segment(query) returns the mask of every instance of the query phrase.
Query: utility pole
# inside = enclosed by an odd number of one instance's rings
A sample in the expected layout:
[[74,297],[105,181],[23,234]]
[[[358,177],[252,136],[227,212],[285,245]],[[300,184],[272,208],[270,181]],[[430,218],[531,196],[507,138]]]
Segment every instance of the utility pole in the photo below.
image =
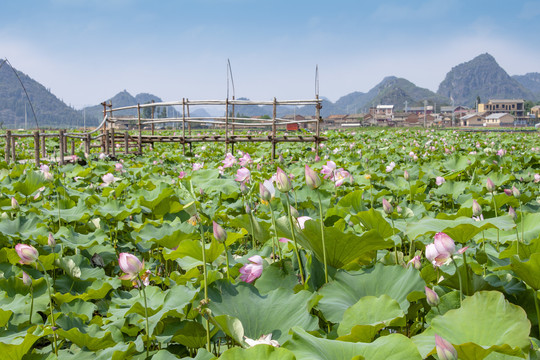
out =
[[426,128],[426,114],[427,100],[424,100],[424,128]]

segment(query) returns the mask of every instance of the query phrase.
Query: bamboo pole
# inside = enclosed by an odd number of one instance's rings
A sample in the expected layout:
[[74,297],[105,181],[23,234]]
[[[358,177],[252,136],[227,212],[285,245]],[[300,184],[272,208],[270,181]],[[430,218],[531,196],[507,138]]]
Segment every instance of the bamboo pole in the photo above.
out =
[[45,132],[42,137],[41,135],[41,141],[42,147],[41,145],[42,157],[45,158],[46,158],[47,154],[46,149],[46,141]]
[[[187,116],[190,120],[190,112],[189,103],[189,99],[185,99],[187,100]],[[191,135],[191,122],[192,121],[188,122],[188,133],[190,137]],[[190,144],[191,146],[191,143]]]
[[36,167],[40,167],[40,146],[39,135],[39,131],[35,131],[33,132],[34,138],[34,154]]
[[109,155],[110,151],[110,142],[109,129],[107,129],[104,131],[105,143],[105,154]]
[[72,138],[71,141],[71,155],[74,156],[75,154],[75,139]]
[[[155,129],[155,124],[153,120],[154,120],[155,109],[154,105],[151,109],[151,120],[152,118],[151,127],[151,134],[152,136],[156,133],[154,133]],[[152,141],[151,146],[152,152],[154,149],[154,144]],[[153,100],[150,102],[153,104],[156,102]]]
[[124,134],[124,153],[125,155],[129,154],[129,134],[127,130],[126,131]]
[[275,97],[274,96],[273,107],[272,130],[272,155],[271,160],[274,161],[276,156],[276,128],[277,108],[277,101]]
[[226,145],[226,149],[225,153],[228,153],[229,139],[228,141],[229,117],[229,100],[227,97],[225,104],[226,113],[225,120],[225,129]]
[[84,137],[85,153],[88,157],[90,153],[90,146],[91,136],[90,134],[86,134],[85,139]]
[[114,157],[116,156],[115,143],[115,130],[113,126],[111,126],[111,144],[112,156]]
[[17,137],[13,136],[11,138],[11,151],[12,159],[15,164],[16,161],[16,141]]
[[140,111],[141,107],[140,104],[137,104],[138,125],[139,134],[138,139],[138,149],[139,155],[142,155],[142,135],[141,116]]
[[[316,127],[316,141],[315,139],[316,154],[318,157],[319,153],[319,147],[320,139],[319,141],[320,135],[320,123],[322,120],[320,116],[320,110],[322,107],[323,106],[319,103],[317,103],[316,106],[316,120],[317,118]],[[318,101],[319,99],[318,94],[317,93],[316,98]]]
[[65,150],[64,135],[64,130],[60,129],[62,130],[59,130],[59,159],[60,165],[64,165],[64,154]]
[[182,130],[183,150],[183,154],[184,156],[186,151],[185,142],[186,135],[185,132],[185,121],[186,115],[185,117],[186,104],[186,100],[184,97],[182,100]]
[[6,136],[5,153],[5,159],[6,163],[9,163],[10,161],[11,140],[11,130],[7,130],[6,132]]

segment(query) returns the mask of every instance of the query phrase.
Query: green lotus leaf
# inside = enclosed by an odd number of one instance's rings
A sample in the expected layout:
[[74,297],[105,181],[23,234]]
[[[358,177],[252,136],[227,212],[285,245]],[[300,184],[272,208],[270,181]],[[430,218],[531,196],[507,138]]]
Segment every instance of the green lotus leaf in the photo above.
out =
[[206,350],[207,349],[201,348],[203,349],[198,349],[197,354],[194,358],[188,357],[181,358],[181,360],[212,360],[217,359],[214,355]]
[[471,166],[471,163],[475,163],[474,158],[472,160],[471,157],[472,156],[454,155],[447,160],[443,162],[442,161],[442,166],[448,171],[452,171],[456,172],[465,170]]
[[74,316],[78,316],[84,321],[89,321],[92,317],[93,313],[96,309],[96,305],[90,302],[87,302],[80,299],[76,299],[69,303],[65,303],[61,304],[60,309],[63,314],[68,315],[72,314]]
[[318,320],[310,314],[312,294],[306,291],[301,291],[295,294],[290,290],[279,288],[262,296],[253,285],[241,282],[235,285],[223,280],[218,280],[209,287],[208,294],[210,301],[209,307],[214,315],[227,315],[237,318],[241,322],[246,337],[257,339],[262,335],[272,333],[272,339],[277,340],[280,344],[290,337],[288,333],[293,326],[299,326],[308,330],[314,330],[318,328]]
[[[529,244],[521,242],[514,241],[504,250],[499,254],[499,258],[502,259],[510,258],[514,255],[519,255],[519,259],[528,259],[531,255],[535,253],[540,252],[540,237],[532,240]],[[522,229],[519,226],[518,224],[518,229]]]
[[22,240],[36,239],[39,237],[47,238],[49,232],[47,226],[40,217],[34,214],[29,214],[28,216],[20,215],[16,217],[12,220],[8,219],[1,219],[0,224],[0,233],[4,236]]
[[60,258],[56,261],[56,265],[65,271],[65,273],[71,277],[71,278],[83,280],[101,279],[105,277],[105,273],[103,269],[98,267],[92,267],[89,260],[85,257],[80,254],[70,256],[64,256]]
[[429,328],[424,332],[412,338],[423,357],[435,353],[435,333],[454,345],[460,359],[482,359],[493,351],[515,356],[522,356],[530,344],[529,339],[530,323],[524,310],[518,306],[508,302],[502,293],[495,291],[482,291],[464,299],[461,308],[447,311],[444,315],[434,317]]
[[169,202],[171,197],[174,193],[174,189],[168,184],[163,182],[161,182],[151,190],[141,189],[133,193],[133,197],[137,199],[138,203],[142,206],[147,208],[153,212],[159,207],[162,202]]
[[[31,296],[29,288],[23,284],[20,280],[14,277],[4,279],[0,278],[0,304],[1,316],[0,325],[4,326],[9,321],[10,324],[17,325],[23,324],[30,321]],[[49,299],[47,291],[46,282],[44,278],[37,278],[32,281],[34,300],[32,318],[32,323],[35,324],[42,321],[37,311],[46,312],[49,304]]]
[[[531,241],[535,239],[539,238],[540,230],[540,213],[526,213],[522,220],[523,224],[520,222],[516,224],[516,228],[518,231],[520,241],[525,242]],[[516,229],[508,230],[510,229],[503,229],[508,231],[503,231],[499,232],[499,238],[501,242],[512,242],[516,240]],[[486,232],[486,237],[497,238],[497,231],[490,230]],[[522,236],[522,226],[523,228],[523,239]]]
[[[0,330],[0,352],[2,355],[2,359],[11,360],[18,360],[22,359],[24,355],[28,353],[37,340],[53,332],[49,329],[42,331],[38,331],[35,327],[30,329],[14,332],[16,331],[7,330],[2,327]],[[37,330],[32,333],[31,330]]]
[[351,359],[356,356],[360,356],[366,359],[375,360],[401,360],[406,359],[411,360],[422,359],[415,345],[411,340],[404,336],[399,334],[393,334],[381,337],[370,343],[353,343],[319,338],[309,334],[304,330],[299,327],[291,329],[292,339],[285,343],[282,347],[292,351],[297,360],[317,360],[340,359]]
[[439,232],[443,232],[450,236],[456,242],[464,243],[471,239],[477,234],[487,229],[493,228],[503,230],[507,230],[512,229],[515,225],[511,217],[506,215],[488,219],[481,221],[476,221],[470,218],[462,217],[452,220],[436,219],[427,217],[415,222],[409,223],[406,229],[406,233],[409,238],[414,240],[420,236],[428,234],[431,235]]
[[519,278],[536,291],[540,289],[540,253],[535,253],[530,256],[528,261],[524,262],[520,261],[517,256],[512,256],[510,267]]
[[50,210],[43,208],[41,210],[44,215],[52,217],[54,222],[58,222],[59,216],[61,220],[66,223],[79,222],[85,222],[93,215],[93,211],[90,210],[85,202],[81,198],[76,205],[76,206],[65,208],[62,205],[59,210],[56,206]]
[[234,340],[238,344],[243,344],[244,335],[244,331],[243,326],[240,320],[234,317],[227,315],[220,315],[212,318],[211,320],[214,325],[221,330],[228,336]]
[[54,236],[55,239],[68,247],[72,249],[76,249],[83,250],[95,245],[99,245],[104,243],[109,239],[109,235],[105,233],[102,229],[98,229],[94,231],[87,234],[83,234],[75,231],[73,227],[70,226],[66,227],[63,226]]
[[103,299],[108,294],[110,290],[117,288],[121,285],[121,280],[116,278],[100,279],[93,281],[84,281],[76,280],[66,276],[62,277],[58,277],[55,283],[55,288],[59,291],[52,295],[57,302],[61,303],[68,302],[68,303],[76,299],[80,299],[85,301],[99,299]]
[[418,271],[412,268],[406,269],[401,266],[387,266],[379,263],[372,268],[359,271],[338,271],[335,277],[335,280],[322,287],[318,292],[324,297],[318,302],[318,307],[322,312],[327,320],[336,323],[341,322],[344,312],[365,296],[373,296],[377,297],[386,295],[398,302],[402,310],[406,312],[409,306],[408,296],[415,292],[424,292],[425,283]]
[[192,173],[191,182],[195,188],[204,190],[204,192],[208,194],[217,193],[223,193],[228,195],[236,193],[239,193],[239,184],[232,179],[219,179],[219,170],[215,169],[202,169]]
[[405,326],[405,314],[397,301],[384,294],[379,297],[371,296],[364,296],[355,304],[347,309],[344,313],[337,332],[339,336],[344,336],[350,334],[352,329],[358,325],[372,328],[373,332],[368,340],[363,342],[370,342],[374,337],[377,331],[388,326]]
[[40,172],[34,171],[27,171],[24,180],[19,180],[13,184],[13,189],[18,193],[26,197],[27,197],[33,194],[40,188],[44,186],[48,183]]
[[[358,235],[354,233],[343,232],[335,226],[330,227],[324,227],[327,262],[331,267],[340,268],[345,266],[361,256],[374,250],[391,248],[394,244],[392,241],[385,241],[381,235],[375,230],[370,230]],[[323,259],[323,252],[321,231],[319,221],[307,220],[304,224],[304,229],[300,232],[298,228],[295,231],[298,243],[315,254],[321,262]],[[292,238],[289,225],[288,220],[282,218],[277,220],[278,235],[291,239]]]
[[391,226],[388,222],[383,216],[380,212],[373,209],[369,209],[368,211],[364,211],[359,213],[355,216],[351,217],[351,220],[354,222],[357,218],[359,221],[366,230],[374,230],[378,232],[382,237],[386,239],[394,234]]
[[221,360],[250,360],[257,359],[280,360],[295,360],[296,358],[292,352],[286,349],[282,348],[278,348],[268,345],[258,345],[247,349],[237,348],[232,348],[224,352],[219,358]]
[[197,349],[198,348],[205,348],[207,340],[206,335],[206,331],[205,327],[201,324],[197,322],[191,321],[184,321],[181,323],[182,327],[175,332],[171,339],[173,341],[183,345],[189,348]]
[[95,324],[88,325],[84,324],[83,320],[77,316],[71,316],[62,314],[56,319],[56,323],[59,328],[56,330],[59,336],[67,339],[71,341],[75,344],[81,347],[85,347],[94,351],[116,345],[116,341],[112,337],[111,332],[102,330]]
[[[126,343],[118,343],[118,344],[96,352],[92,352],[93,359],[98,360],[121,360],[128,359],[137,352],[135,346],[134,342],[130,342]],[[78,360],[79,358],[75,356],[74,360]]]
[[135,207],[131,208],[126,207],[125,203],[118,200],[110,200],[105,203],[100,205],[94,212],[94,216],[101,216],[107,218],[113,218],[118,221],[122,221],[132,214],[140,213],[140,209]]
[[269,292],[277,288],[281,288],[292,289],[300,283],[297,274],[293,268],[292,262],[288,260],[283,260],[285,261],[275,262],[265,268],[260,278],[256,281],[255,285],[261,294]]
[[433,193],[438,196],[451,195],[453,199],[457,199],[460,195],[464,193],[465,189],[471,185],[467,182],[455,181],[447,181],[437,188],[433,190]]
[[[200,240],[191,240],[187,239],[182,241],[181,241],[176,250],[163,249],[163,256],[165,260],[188,260],[181,263],[179,262],[183,269],[187,271],[197,266],[201,266],[203,264],[202,259],[202,248]],[[212,238],[209,244],[208,241],[205,246],[206,252],[206,259],[207,263],[213,263],[224,251],[223,246],[218,242]]]
[[171,249],[179,245],[182,240],[190,239],[193,240],[200,239],[200,235],[194,227],[187,222],[183,222],[179,219],[176,219],[171,222],[165,222],[159,226],[157,226],[151,223],[146,223],[139,229],[131,232],[131,236],[138,241],[150,242],[154,242],[164,247]]

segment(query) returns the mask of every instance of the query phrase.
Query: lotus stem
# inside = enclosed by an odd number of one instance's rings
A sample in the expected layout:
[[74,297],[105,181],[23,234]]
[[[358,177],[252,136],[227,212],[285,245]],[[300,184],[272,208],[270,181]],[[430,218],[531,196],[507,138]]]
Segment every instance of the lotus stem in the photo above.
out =
[[44,272],[44,277],[46,281],[49,298],[49,303],[51,315],[51,324],[53,328],[53,329],[54,351],[56,356],[58,356],[58,347],[56,334],[55,330],[56,326],[54,317],[53,308],[52,296],[50,288],[50,283],[48,279],[46,270],[43,264],[38,260],[37,262],[40,264]]
[[454,265],[456,269],[456,274],[457,272],[459,282],[460,298],[460,308],[462,305],[463,294],[462,287],[462,280],[461,275],[460,273],[454,257],[452,254],[451,258]]
[[150,337],[149,330],[148,313],[147,298],[145,290],[145,287],[142,280],[141,280],[139,275],[139,279],[140,285],[142,289],[142,293],[144,298],[145,312],[145,321],[146,319],[145,325],[146,337],[147,335],[146,344],[146,356],[148,359],[149,355],[149,351]]
[[30,287],[31,303],[29,317],[29,323],[32,324],[33,304],[34,305],[33,287],[32,284]]
[[229,261],[228,256],[228,251],[227,246],[225,242],[223,242],[225,252],[226,260],[226,266],[227,276],[227,280],[230,280]]
[[469,277],[467,261],[466,256],[466,252],[463,253],[463,258],[465,270],[465,293],[468,294],[469,294]]
[[290,207],[290,202],[288,198],[288,194],[286,194],[287,206],[287,210],[291,231],[291,235],[292,237],[294,250],[297,258],[300,272],[301,281],[302,285],[305,283],[305,279],[303,271],[303,267],[301,259],[299,254],[298,249],[295,233],[294,222],[293,224],[292,217]]
[[[394,247],[395,257],[395,262],[397,266],[399,261],[399,259],[398,261],[397,246],[395,243]],[[396,236],[395,235],[394,223],[393,218],[389,218],[391,219],[392,226],[392,230],[393,234],[392,237]],[[393,239],[392,240],[393,242]]]
[[[521,223],[521,241],[524,242],[524,217],[522,207],[522,203],[520,200],[519,205],[520,205]],[[517,226],[516,229],[517,231]]]
[[[281,247],[279,244],[277,236],[277,229],[276,224],[275,217],[271,203],[272,202],[268,202],[268,204],[270,211],[272,220],[272,224],[274,229],[274,241],[275,245],[278,249],[279,253],[279,256],[280,260],[283,260],[282,251],[281,252]],[[275,257],[275,253],[274,251],[274,255]]]
[[[202,255],[203,265],[203,270],[204,292],[204,297],[206,304],[208,301],[208,297],[207,276],[206,261],[205,244],[204,231],[203,233],[202,222],[199,227],[201,236]],[[206,319],[206,327],[207,345],[207,349],[210,353],[211,347],[210,336],[209,325],[209,321],[210,320]]]
[[531,289],[533,292],[533,294],[535,306],[537,318],[539,334],[540,332],[540,308],[537,293],[537,291],[531,288]]
[[319,190],[317,191],[319,206],[320,224],[321,236],[323,252],[323,260],[325,275],[325,283],[328,283],[328,273],[327,262],[326,251],[325,240],[324,225],[323,216],[322,203]]

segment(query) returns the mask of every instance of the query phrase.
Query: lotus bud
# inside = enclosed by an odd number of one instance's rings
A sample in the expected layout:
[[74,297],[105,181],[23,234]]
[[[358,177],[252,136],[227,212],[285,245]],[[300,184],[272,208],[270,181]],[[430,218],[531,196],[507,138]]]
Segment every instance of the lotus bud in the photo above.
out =
[[246,194],[248,193],[248,189],[245,183],[246,182],[242,182],[240,185],[240,190],[242,194]]
[[444,182],[445,184],[445,179],[446,178],[442,177],[438,176],[440,177],[436,177],[436,185],[439,186],[443,184]]
[[270,201],[271,197],[271,193],[270,192],[263,184],[264,183],[259,183],[259,190],[261,199],[266,201]]
[[120,278],[126,280],[132,280],[138,277],[139,273],[144,269],[144,264],[134,255],[127,253],[119,253],[119,266],[121,270],[126,274]]
[[455,254],[455,244],[452,238],[446,234],[442,232],[440,232],[434,235],[434,243],[435,247],[439,254],[444,253],[451,255]]
[[506,195],[508,196],[512,196],[513,194],[511,189],[505,189],[503,190]]
[[12,209],[17,209],[19,208],[19,204],[15,197],[12,197],[11,200],[11,205]]
[[213,223],[213,234],[216,240],[222,243],[227,239],[227,234],[225,230],[217,223],[214,220]]
[[408,263],[408,265],[411,264],[413,265],[415,269],[419,270],[421,267],[421,259],[420,255],[415,255]]
[[290,212],[292,217],[297,218],[299,217],[299,214],[297,210],[292,206],[290,206]]
[[440,360],[456,360],[458,359],[458,355],[456,350],[452,345],[451,343],[443,339],[443,338],[436,334],[435,337],[436,348],[437,354]]
[[514,186],[512,186],[512,193],[514,197],[519,198],[521,194],[520,193],[519,189],[518,189]]
[[250,204],[248,203],[246,203],[245,208],[245,210],[247,214],[251,213],[252,210]]
[[56,245],[56,241],[53,236],[52,233],[49,233],[48,238],[48,246],[52,248],[54,248]]
[[282,169],[278,167],[277,169],[276,178],[276,185],[279,191],[285,193],[289,192],[292,188],[292,185],[290,179],[287,175]]
[[508,215],[509,215],[513,218],[514,222],[517,218],[517,215],[515,211],[512,206],[510,206],[508,211]]
[[393,207],[387,200],[383,198],[382,203],[383,205],[383,209],[386,214],[391,214],[393,211]]
[[473,198],[473,203],[472,207],[473,215],[474,216],[476,217],[481,215],[482,213],[482,209],[478,202],[474,199]]
[[405,170],[403,175],[405,180],[408,181],[409,181],[409,174],[407,170]]
[[32,264],[38,259],[39,255],[38,251],[33,246],[19,243],[15,247],[15,249],[17,253],[20,258],[20,263],[23,264]]
[[489,177],[486,182],[486,189],[490,192],[494,192],[496,188],[494,183],[493,182]]
[[32,284],[32,280],[30,276],[25,272],[23,270],[22,278],[22,282],[23,280],[24,285],[30,287]]
[[305,167],[305,177],[307,186],[311,189],[316,189],[321,185],[321,181],[319,177],[315,171],[313,170],[306,164]]
[[428,287],[425,287],[426,298],[427,302],[431,307],[435,307],[439,305],[440,301],[438,294],[433,290]]

